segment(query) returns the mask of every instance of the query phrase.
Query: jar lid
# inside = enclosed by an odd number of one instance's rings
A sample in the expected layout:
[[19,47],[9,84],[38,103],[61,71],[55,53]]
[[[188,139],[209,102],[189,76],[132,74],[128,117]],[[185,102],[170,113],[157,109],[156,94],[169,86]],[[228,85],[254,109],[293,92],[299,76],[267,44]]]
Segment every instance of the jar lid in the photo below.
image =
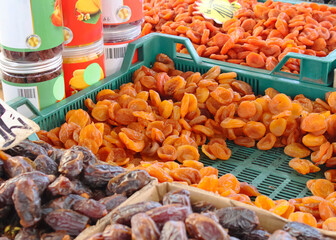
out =
[[120,25],[104,26],[103,30],[104,38],[104,42],[107,43],[123,42],[135,39],[141,34],[141,23],[140,25],[126,24],[122,24],[124,25]]
[[23,74],[30,74],[46,72],[54,70],[62,66],[63,59],[61,54],[59,54],[52,58],[47,60],[35,62],[16,62],[9,60],[2,55],[1,53],[0,58],[0,67],[2,71],[10,73]]
[[88,45],[81,46],[75,47],[64,47],[63,54],[62,52],[63,58],[69,58],[84,57],[88,56],[92,54],[96,54],[100,52],[103,52],[104,47],[103,43],[103,38],[100,39],[100,40]]

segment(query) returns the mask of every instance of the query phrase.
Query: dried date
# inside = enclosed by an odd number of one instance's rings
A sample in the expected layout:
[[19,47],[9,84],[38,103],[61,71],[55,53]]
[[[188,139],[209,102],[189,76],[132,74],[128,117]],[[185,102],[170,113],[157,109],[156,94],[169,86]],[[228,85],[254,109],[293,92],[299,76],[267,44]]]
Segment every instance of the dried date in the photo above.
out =
[[107,213],[106,206],[101,203],[95,200],[91,199],[82,199],[84,200],[76,201],[73,206],[73,210],[80,213],[93,219],[99,219],[106,215]]
[[37,156],[42,155],[48,155],[47,151],[44,148],[37,144],[33,142],[28,140],[24,140],[17,145],[5,151],[12,156],[21,156],[26,157],[32,160],[35,160]]
[[19,175],[23,173],[30,172],[34,171],[35,164],[29,159],[24,157],[18,156],[14,156],[16,157],[9,157],[8,159],[4,160],[4,169],[8,176],[12,178]]
[[68,178],[73,178],[79,175],[81,172],[83,168],[83,158],[84,156],[82,152],[75,150],[71,149],[67,149],[60,160],[59,169],[58,167],[59,172],[65,174],[65,176],[70,177]]
[[295,240],[297,239],[293,237],[287,232],[282,230],[278,230],[276,231],[270,236],[268,240]]
[[73,193],[76,194],[80,195],[84,193],[88,194],[91,199],[93,195],[93,194],[92,190],[87,186],[79,180],[78,179],[74,179],[70,182],[72,182],[73,188]]
[[160,234],[160,232],[154,221],[147,214],[143,213],[139,213],[135,215],[134,215],[131,220],[132,237],[133,239],[142,240],[159,240]]
[[182,189],[182,190],[171,191],[165,194],[162,201],[163,203],[163,205],[174,204],[178,204],[186,206],[191,207],[190,198],[190,192],[187,190]]
[[60,209],[71,209],[76,202],[81,201],[85,199],[84,197],[78,195],[70,194],[71,195],[61,197],[50,201],[49,203],[45,204],[42,208],[42,212],[44,216],[55,210]]
[[54,160],[49,157],[45,155],[39,155],[34,161],[36,167],[36,171],[37,170],[49,175],[57,175],[58,171],[58,165]]
[[171,205],[166,205],[147,211],[146,214],[153,219],[156,224],[158,225],[159,229],[163,229],[162,228],[166,222],[171,220],[180,221],[185,221],[185,220],[190,213],[191,215],[191,211],[190,207],[185,206],[177,204],[169,204]]
[[236,237],[240,238],[243,237],[253,231],[259,224],[259,220],[255,212],[241,207],[226,207],[228,208],[223,208],[216,211],[216,214],[222,227],[226,229],[229,229],[229,234]]
[[58,231],[50,233],[45,233],[41,235],[41,240],[69,240],[71,239],[69,235],[65,232],[67,231]]
[[73,184],[72,183],[67,177],[63,176],[59,176],[55,181],[48,186],[48,190],[53,196],[62,195],[62,196],[66,196],[72,193],[74,188]]
[[160,240],[186,240],[188,239],[184,222],[180,221],[169,221],[165,223],[161,232]]
[[14,240],[39,240],[40,238],[39,234],[37,230],[38,229],[32,228],[22,228],[17,235],[16,235]]
[[198,213],[200,213],[210,211],[215,211],[216,209],[217,208],[213,205],[207,202],[203,201],[200,201],[196,202],[192,204],[192,208],[193,212]]
[[17,182],[13,193],[12,197],[16,211],[20,218],[20,224],[24,227],[30,227],[34,225],[41,220],[41,199],[39,195],[38,189],[34,181],[28,178],[29,179],[22,179]]
[[215,240],[228,240],[231,238],[230,237],[227,232],[223,229],[221,225],[216,222],[212,219],[206,216],[197,213],[193,213],[188,216],[185,222],[186,222],[186,226],[189,236],[193,237],[200,240],[214,239]]
[[96,164],[92,165],[88,165],[88,166],[84,168],[83,175],[84,181],[89,187],[94,188],[105,187],[111,179],[119,175],[120,174],[125,172],[126,171],[122,168],[117,166],[113,166],[108,164]]
[[136,171],[131,171],[120,174],[109,181],[108,184],[107,188],[110,193],[115,194],[122,194],[122,193],[129,197],[130,196],[135,192],[139,190],[149,183],[150,182],[152,178],[150,176],[146,171],[142,170],[134,170]]
[[296,237],[297,240],[319,240],[323,239],[323,237],[321,233],[316,229],[306,224],[297,222],[288,222],[283,228],[283,230],[289,233],[292,237]]
[[219,220],[215,212],[207,211],[209,212],[205,212],[199,213],[210,218],[216,222],[219,223]]
[[73,149],[73,150],[82,152],[84,156],[83,159],[84,165],[86,166],[96,164],[98,161],[96,157],[88,148],[81,146],[76,145],[70,148]]
[[99,202],[105,205],[107,211],[109,212],[113,210],[113,209],[117,207],[122,203],[128,199],[123,195],[121,194],[116,194],[111,196],[110,196],[100,199]]
[[78,213],[72,210],[66,209],[58,209],[54,211],[49,213],[44,219],[47,224],[56,231],[63,230],[61,231],[65,231],[70,235],[77,235],[84,230],[84,229],[88,223],[89,219],[88,217]]
[[140,213],[146,212],[149,210],[157,208],[162,206],[160,203],[152,201],[148,201],[144,202],[141,202],[130,205],[125,206],[118,209],[112,214],[111,218],[111,222],[113,223],[117,223],[125,225],[130,226],[131,222],[130,222],[133,215]]
[[102,234],[103,238],[107,240],[121,240],[119,239],[127,240],[131,240],[132,238],[132,232],[130,228],[124,225],[118,224],[112,224],[108,226],[107,226]]
[[246,240],[265,240],[269,239],[270,235],[271,234],[266,231],[262,230],[253,230],[249,235],[244,238]]
[[0,186],[0,207],[2,207],[8,204],[13,204],[12,195],[14,191],[16,182],[17,182],[22,179],[29,179],[33,180],[37,187],[40,195],[41,195],[49,184],[50,182],[54,181],[55,177],[56,176],[48,175],[38,171],[33,171],[35,172],[31,172],[25,173],[10,179],[6,181],[1,185]]

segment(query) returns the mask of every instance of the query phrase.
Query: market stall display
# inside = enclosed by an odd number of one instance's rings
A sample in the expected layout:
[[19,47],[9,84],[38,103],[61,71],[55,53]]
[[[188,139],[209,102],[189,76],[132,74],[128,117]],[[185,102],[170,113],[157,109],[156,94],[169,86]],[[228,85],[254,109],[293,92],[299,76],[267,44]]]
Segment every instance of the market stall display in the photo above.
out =
[[0,222],[1,232],[10,239],[29,239],[33,238],[46,239],[52,237],[69,235],[75,237],[90,224],[94,224],[99,219],[106,215],[135,192],[142,188],[153,180],[146,171],[128,171],[117,166],[113,166],[100,161],[87,149],[83,147],[74,147],[67,150],[57,149],[43,142],[33,142],[26,140],[5,152],[0,151],[1,180],[0,193],[0,212],[1,218]]

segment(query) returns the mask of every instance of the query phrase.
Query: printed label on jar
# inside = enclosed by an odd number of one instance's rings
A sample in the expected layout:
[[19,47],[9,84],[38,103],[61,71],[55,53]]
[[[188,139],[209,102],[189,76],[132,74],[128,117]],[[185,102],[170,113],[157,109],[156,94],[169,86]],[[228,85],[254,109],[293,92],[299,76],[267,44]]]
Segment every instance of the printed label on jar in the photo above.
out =
[[[108,76],[119,71],[121,68],[125,55],[127,48],[129,42],[125,43],[116,43],[118,44],[106,43],[104,45],[105,61],[105,65],[106,75]],[[138,61],[138,59],[137,50],[136,50],[133,58],[132,63],[134,63]]]
[[63,34],[62,19],[60,0],[42,0],[44,1],[36,0],[1,0],[1,9],[0,20],[1,24],[0,31],[0,43],[4,49],[12,51],[25,52],[40,51],[53,48],[62,44],[64,40]]
[[79,91],[84,89],[105,78],[104,53],[102,55],[90,61],[75,63],[69,63],[63,62],[63,67],[65,83],[66,96],[68,97],[78,92]]
[[116,25],[128,23],[137,21],[143,18],[144,16],[142,3],[143,5],[143,0],[102,0],[103,12],[103,24],[110,25]]
[[64,41],[65,46],[76,46],[87,45],[91,43],[95,42],[101,39],[103,35],[102,14],[101,0],[67,0],[62,2],[63,19],[64,29]]
[[16,83],[9,82],[5,80],[2,80],[2,85],[3,89],[4,99],[6,102],[11,100],[17,97],[26,97],[39,111],[65,98],[65,89],[63,73],[57,77],[51,80],[45,81],[46,82],[24,84]]

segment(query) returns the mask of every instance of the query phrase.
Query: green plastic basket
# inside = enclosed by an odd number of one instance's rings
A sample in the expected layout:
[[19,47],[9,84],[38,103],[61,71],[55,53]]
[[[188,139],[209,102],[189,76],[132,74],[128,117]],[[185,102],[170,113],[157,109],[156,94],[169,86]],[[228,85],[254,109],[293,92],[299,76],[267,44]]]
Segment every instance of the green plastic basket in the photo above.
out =
[[[176,69],[183,71],[196,71],[204,73],[215,65],[198,56],[191,43],[188,39],[174,36],[159,34],[150,34],[130,44],[127,50],[125,58],[121,70],[117,73],[74,95],[40,112],[34,111],[36,116],[33,120],[40,125],[41,129],[48,130],[57,127],[65,122],[65,115],[69,110],[82,108],[85,109],[84,100],[90,98],[94,100],[98,92],[104,89],[114,89],[118,88],[123,84],[131,81],[133,72],[143,65],[151,67],[155,60],[157,54],[162,53],[166,54],[174,60]],[[201,160],[205,165],[217,167],[220,175],[228,173],[232,173],[237,176],[240,181],[245,181],[252,184],[258,188],[261,193],[276,199],[282,198],[286,199],[311,195],[309,191],[306,187],[306,181],[310,179],[322,177],[322,173],[303,175],[298,174],[288,166],[290,158],[284,154],[282,148],[277,148],[267,151],[261,151],[255,148],[247,148],[236,145],[229,141],[228,145],[232,151],[232,155],[230,159],[226,161],[215,161],[208,159],[205,155],[201,154]],[[222,72],[227,72],[236,71],[238,79],[245,81],[251,85],[256,94],[264,94],[264,90],[269,87],[272,87],[291,96],[301,93],[311,98],[324,97],[325,93],[332,90],[332,88],[323,86],[313,85],[309,83],[293,81],[284,78],[278,79],[261,73],[251,72],[241,69],[234,69],[230,66],[220,65]],[[185,45],[190,53],[190,57],[176,53],[176,43],[181,43]],[[15,109],[23,104],[30,102],[22,98],[8,103]],[[131,64],[136,49],[138,52],[138,62]]]

